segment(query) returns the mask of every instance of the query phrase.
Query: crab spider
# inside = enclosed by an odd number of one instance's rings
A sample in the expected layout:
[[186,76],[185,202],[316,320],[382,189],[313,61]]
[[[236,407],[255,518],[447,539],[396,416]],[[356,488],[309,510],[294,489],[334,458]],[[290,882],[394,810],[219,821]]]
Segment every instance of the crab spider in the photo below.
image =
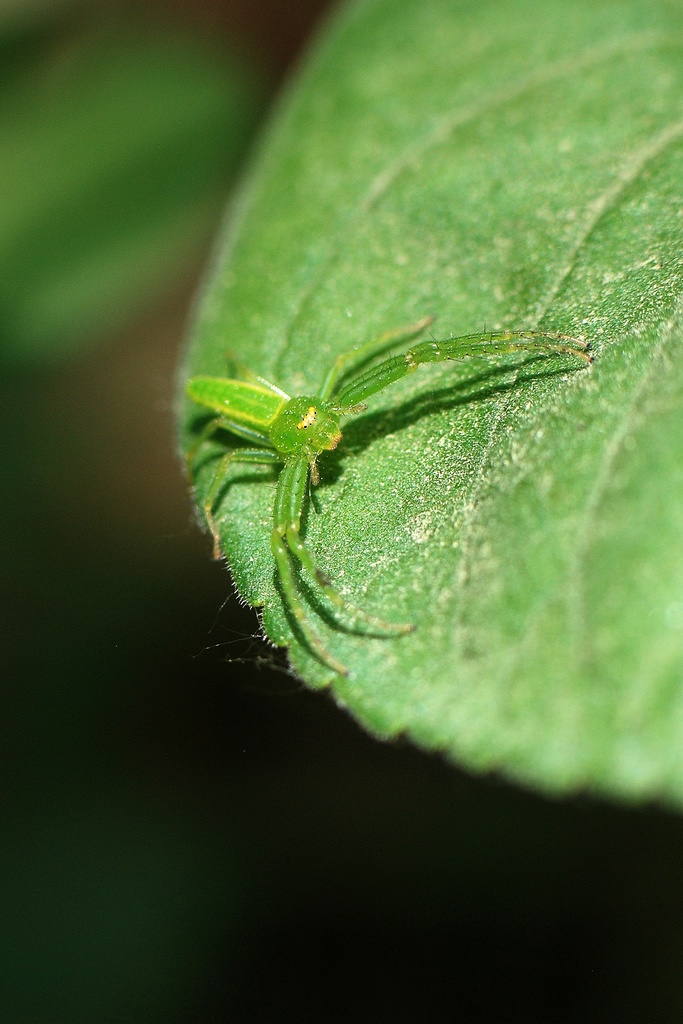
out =
[[587,341],[561,334],[535,331],[505,331],[483,332],[440,340],[419,340],[404,353],[386,356],[387,351],[402,342],[408,342],[421,336],[434,318],[428,317],[410,326],[386,333],[339,356],[329,369],[317,394],[292,397],[271,383],[245,369],[240,379],[196,375],[188,381],[187,393],[191,400],[214,413],[187,454],[189,471],[200,448],[217,430],[226,430],[248,444],[229,450],[222,456],[215,471],[202,507],[214,540],[214,557],[220,557],[220,539],[214,516],[215,504],[231,462],[266,464],[280,467],[275,496],[270,542],[285,603],[312,654],[336,673],[347,674],[347,668],[329,653],[317,633],[298,586],[295,566],[303,570],[329,601],[335,613],[361,625],[368,632],[393,637],[413,631],[412,624],[393,624],[366,614],[341,595],[318,568],[314,557],[301,536],[300,526],[309,480],[315,485],[319,481],[318,458],[323,452],[335,449],[342,439],[341,420],[365,409],[367,400],[422,365],[472,356],[530,352],[570,354],[590,364]]

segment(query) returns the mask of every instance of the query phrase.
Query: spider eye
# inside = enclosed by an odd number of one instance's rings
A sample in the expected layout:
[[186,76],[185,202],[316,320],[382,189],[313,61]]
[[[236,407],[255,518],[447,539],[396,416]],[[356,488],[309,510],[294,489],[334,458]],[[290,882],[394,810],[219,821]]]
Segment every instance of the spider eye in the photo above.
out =
[[317,410],[315,406],[310,406],[302,418],[297,424],[297,429],[301,430],[313,425],[317,417]]

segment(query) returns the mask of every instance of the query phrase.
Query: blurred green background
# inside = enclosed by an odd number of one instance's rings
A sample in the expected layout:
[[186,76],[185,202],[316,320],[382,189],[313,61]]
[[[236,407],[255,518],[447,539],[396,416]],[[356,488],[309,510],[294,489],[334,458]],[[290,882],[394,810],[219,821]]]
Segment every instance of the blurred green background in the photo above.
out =
[[583,798],[557,804],[490,779],[476,780],[404,744],[376,744],[321,695],[309,694],[285,673],[285,661],[254,638],[258,620],[232,597],[229,576],[210,559],[210,541],[197,530],[175,448],[175,373],[193,302],[227,199],[276,90],[324,12],[324,0],[151,0],[146,4],[6,0],[0,11],[0,412],[3,436],[0,554],[4,667],[0,719],[4,769],[0,899],[4,935],[0,980],[4,1021],[240,1021],[630,1021],[678,1019],[683,1011],[683,825],[675,814],[613,807]]

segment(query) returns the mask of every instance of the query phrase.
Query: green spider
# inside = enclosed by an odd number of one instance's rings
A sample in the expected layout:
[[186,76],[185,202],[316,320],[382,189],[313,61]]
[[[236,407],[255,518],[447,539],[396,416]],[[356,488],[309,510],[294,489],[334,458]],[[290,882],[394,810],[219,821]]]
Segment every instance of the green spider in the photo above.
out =
[[280,466],[274,503],[271,545],[284,600],[312,654],[336,673],[347,674],[347,668],[329,653],[311,623],[311,618],[299,590],[294,565],[303,570],[330,602],[335,612],[363,625],[366,632],[393,637],[413,631],[412,624],[392,624],[364,613],[340,594],[320,570],[300,534],[301,517],[310,479],[315,486],[319,481],[318,456],[337,447],[342,437],[341,419],[366,409],[366,400],[424,364],[476,355],[505,354],[521,351],[571,354],[590,364],[587,341],[560,334],[532,331],[484,332],[441,340],[422,340],[402,354],[389,356],[370,366],[371,361],[399,343],[415,339],[425,331],[434,318],[428,317],[410,326],[384,333],[338,357],[330,368],[317,394],[292,398],[276,386],[246,370],[239,369],[243,379],[203,376],[190,378],[186,394],[195,402],[216,414],[202,430],[186,457],[190,469],[200,448],[217,430],[226,430],[254,447],[235,447],[224,454],[215,471],[202,508],[214,539],[214,557],[220,557],[220,539],[214,516],[214,507],[231,462],[254,463]]

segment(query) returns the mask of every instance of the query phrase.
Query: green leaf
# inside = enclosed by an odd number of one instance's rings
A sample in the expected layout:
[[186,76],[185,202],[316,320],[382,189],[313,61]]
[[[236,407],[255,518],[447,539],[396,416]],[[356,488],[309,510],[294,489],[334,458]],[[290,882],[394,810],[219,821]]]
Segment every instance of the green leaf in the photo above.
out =
[[[375,334],[435,313],[437,337],[489,327],[538,327],[587,336],[597,359],[588,372],[558,358],[443,365],[422,370],[374,398],[370,410],[349,423],[338,451],[321,460],[322,481],[306,520],[306,539],[325,573],[367,611],[416,624],[415,633],[395,640],[362,638],[316,620],[328,648],[351,672],[333,682],[335,699],[378,736],[407,736],[476,770],[496,770],[552,793],[587,788],[625,798],[683,799],[683,190],[683,8],[666,0],[453,2],[445,0],[368,0],[346,8],[319,44],[279,111],[233,214],[226,250],[198,316],[188,371],[221,373],[227,348],[292,395],[317,387],[333,357]],[[268,545],[274,482],[272,471],[236,468],[216,514],[238,587],[248,601],[261,607],[268,637],[289,646],[292,665],[312,687],[329,683],[330,673],[301,645],[281,604]],[[211,465],[199,474],[198,495],[206,494]]]
[[49,358],[66,354],[122,325],[151,294],[169,285],[205,242],[260,109],[262,90],[255,75],[239,59],[221,61],[206,46],[176,33],[127,30],[110,24],[95,35],[57,41],[41,35],[5,40],[0,87],[0,352],[5,359]]

